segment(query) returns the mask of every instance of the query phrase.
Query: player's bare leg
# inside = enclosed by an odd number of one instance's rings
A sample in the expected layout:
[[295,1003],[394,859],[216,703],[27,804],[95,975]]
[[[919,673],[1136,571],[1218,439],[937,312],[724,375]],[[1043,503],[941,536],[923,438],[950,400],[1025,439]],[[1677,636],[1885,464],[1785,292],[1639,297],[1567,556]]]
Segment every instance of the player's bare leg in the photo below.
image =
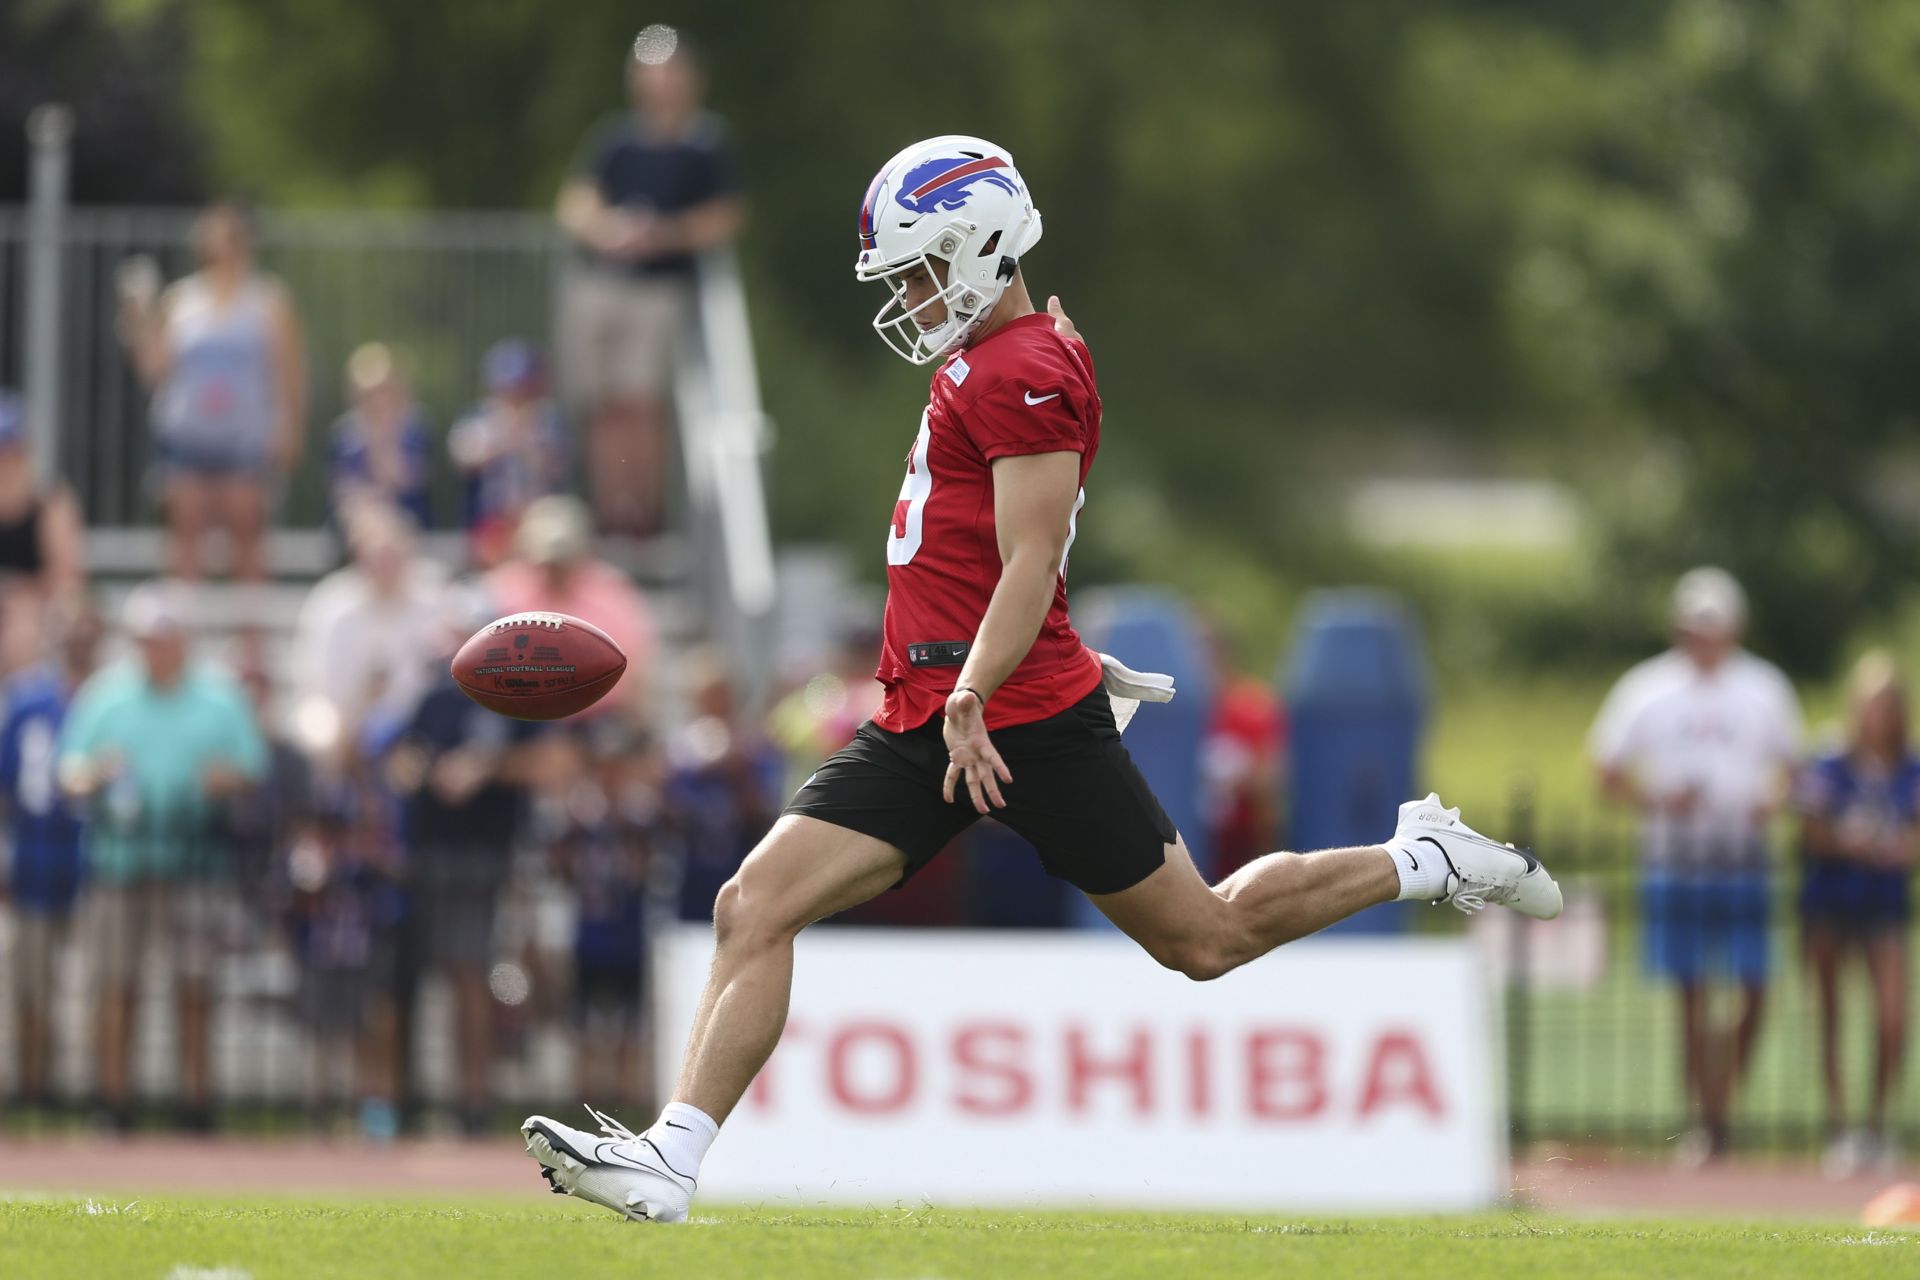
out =
[[1535,857],[1474,832],[1433,796],[1401,806],[1398,828],[1387,844],[1300,854],[1279,852],[1254,861],[1214,887],[1205,884],[1181,840],[1166,847],[1164,864],[1140,883],[1118,893],[1090,896],[1095,905],[1161,963],[1198,980],[1211,979],[1372,905],[1400,899],[1451,901],[1468,911],[1491,903],[1510,906],[1535,918],[1552,918],[1561,912],[1561,892]]
[[1205,884],[1182,841],[1167,847],[1165,863],[1144,881],[1118,893],[1089,896],[1092,902],[1161,964],[1200,981],[1217,977],[1287,942],[1305,936],[1372,905],[1394,900],[1400,885],[1391,856],[1379,845],[1306,854],[1274,853],[1247,864],[1216,887]]
[[794,939],[807,924],[874,898],[897,882],[905,866],[904,854],[881,841],[810,817],[787,815],[719,892],[714,911],[716,949],[709,978],[698,1005],[672,1100],[696,1107],[719,1123],[728,1116],[773,1051],[785,1026],[791,987]]
[[521,1129],[554,1190],[580,1196],[637,1219],[684,1220],[705,1151],[778,1043],[787,1019],[792,979],[794,938],[808,924],[877,896],[898,881],[907,862],[902,852],[879,840],[806,816],[786,815],[721,889],[715,902],[715,951],[709,978],[698,1005],[673,1097],[654,1126],[638,1135],[601,1116],[604,1138],[541,1116],[529,1117]]

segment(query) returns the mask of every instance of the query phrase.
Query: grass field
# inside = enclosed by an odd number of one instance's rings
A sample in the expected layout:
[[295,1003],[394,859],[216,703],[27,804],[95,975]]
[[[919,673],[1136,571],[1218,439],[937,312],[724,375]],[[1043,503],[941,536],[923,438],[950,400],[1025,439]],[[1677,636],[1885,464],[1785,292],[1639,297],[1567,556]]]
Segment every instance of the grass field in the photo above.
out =
[[729,1211],[676,1229],[633,1225],[568,1201],[528,1208],[497,1203],[299,1204],[255,1200],[157,1201],[0,1201],[0,1276],[169,1280],[268,1280],[285,1276],[395,1280],[551,1276],[848,1277],[900,1280],[942,1277],[1205,1277],[1209,1280],[1294,1275],[1324,1279],[1418,1275],[1427,1280],[1514,1274],[1542,1280],[1627,1276],[1847,1278],[1914,1275],[1920,1268],[1920,1237],[1859,1229],[1623,1222],[1579,1223],[1509,1214],[1450,1219],[1318,1221],[1210,1216],[959,1213],[921,1209],[769,1216]]

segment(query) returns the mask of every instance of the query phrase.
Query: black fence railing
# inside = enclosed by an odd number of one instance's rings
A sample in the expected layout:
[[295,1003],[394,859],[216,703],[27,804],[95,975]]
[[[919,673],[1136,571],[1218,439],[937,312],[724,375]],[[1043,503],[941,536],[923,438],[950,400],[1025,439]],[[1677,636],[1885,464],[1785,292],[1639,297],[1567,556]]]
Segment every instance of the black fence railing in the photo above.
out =
[[[1860,1135],[1864,1151],[1912,1150],[1920,1141],[1920,1093],[1903,1073],[1894,1075],[1881,1114],[1872,1106],[1881,1046],[1867,952],[1884,968],[1911,969],[1911,929],[1886,899],[1808,915],[1801,902],[1805,865],[1792,834],[1784,830],[1767,846],[1693,848],[1673,841],[1649,859],[1632,827],[1618,822],[1540,821],[1525,802],[1516,805],[1506,832],[1548,857],[1568,896],[1565,916],[1547,924],[1491,912],[1473,924],[1504,984],[1509,1106],[1515,1147],[1544,1140],[1703,1154],[1718,1150],[1805,1154],[1827,1145],[1843,1130]],[[1828,947],[1835,961],[1838,1014],[1832,1051],[1844,1103],[1836,1109],[1827,1088],[1818,952]],[[1887,1029],[1904,1054],[1903,1020]]]

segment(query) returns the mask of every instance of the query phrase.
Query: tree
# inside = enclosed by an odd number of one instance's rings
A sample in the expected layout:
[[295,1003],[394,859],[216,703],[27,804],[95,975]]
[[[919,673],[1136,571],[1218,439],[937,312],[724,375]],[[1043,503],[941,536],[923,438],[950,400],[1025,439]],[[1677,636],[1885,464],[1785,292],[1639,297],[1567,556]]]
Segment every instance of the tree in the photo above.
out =
[[1630,432],[1662,443],[1673,474],[1672,501],[1617,504],[1610,540],[1617,580],[1635,584],[1707,560],[1727,565],[1749,581],[1763,639],[1794,668],[1825,669],[1857,620],[1886,608],[1912,576],[1912,525],[1873,469],[1906,437],[1920,390],[1920,366],[1906,350],[1920,313],[1920,97],[1912,89],[1920,13],[1901,3],[1746,5],[1693,0],[1670,7],[1640,40],[1620,49],[1582,50],[1535,27],[1480,29],[1475,83],[1453,76],[1455,111],[1438,122],[1522,158],[1497,191],[1514,246],[1504,271],[1509,331],[1541,411],[1590,432]]
[[177,13],[163,12],[134,21],[116,16],[102,0],[23,0],[0,7],[0,204],[25,200],[28,164],[23,122],[34,106],[59,101],[72,108],[78,132],[71,169],[72,197],[81,202],[185,202],[199,196],[204,180],[202,137],[182,105],[188,35]]

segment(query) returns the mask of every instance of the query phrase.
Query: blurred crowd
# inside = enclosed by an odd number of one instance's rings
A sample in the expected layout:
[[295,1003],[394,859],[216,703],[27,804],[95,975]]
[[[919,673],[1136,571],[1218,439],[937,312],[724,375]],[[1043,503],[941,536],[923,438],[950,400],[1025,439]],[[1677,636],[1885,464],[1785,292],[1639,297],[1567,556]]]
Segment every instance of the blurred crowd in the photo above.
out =
[[[495,1064],[512,1016],[547,1020],[574,1033],[583,1091],[632,1099],[646,1087],[639,1060],[647,929],[656,915],[705,916],[700,897],[736,866],[779,806],[785,759],[734,706],[726,661],[703,651],[690,656],[682,708],[665,717],[653,705],[653,626],[643,593],[594,554],[589,512],[577,498],[553,494],[529,504],[497,566],[459,579],[417,550],[411,522],[391,505],[357,504],[343,519],[349,562],[314,585],[301,607],[276,681],[263,636],[199,637],[195,591],[171,580],[139,585],[109,620],[125,655],[102,665],[102,626],[83,595],[61,599],[32,584],[10,587],[3,604],[6,677],[0,768],[10,834],[5,885],[19,1094],[33,1103],[52,1097],[56,995],[83,984],[91,1100],[107,1125],[132,1123],[139,995],[166,999],[178,1123],[196,1129],[212,1123],[211,1005],[235,990],[234,965],[272,959],[296,980],[267,995],[296,1015],[311,1037],[309,1096],[316,1107],[352,1105],[368,1135],[395,1131],[421,984],[437,978],[450,998],[460,1124],[484,1125]],[[447,660],[460,641],[491,617],[531,607],[593,616],[635,659],[619,686],[594,709],[555,727],[506,720],[471,703],[450,680]]]
[[[590,509],[577,497],[548,493],[525,506],[492,566],[460,574],[422,552],[407,508],[363,497],[340,506],[346,563],[314,584],[299,609],[277,678],[262,635],[201,636],[194,588],[171,579],[136,586],[102,626],[86,593],[63,590],[55,569],[18,577],[0,600],[0,660],[6,668],[0,778],[8,825],[6,895],[18,1096],[32,1106],[85,1099],[106,1126],[134,1124],[141,997],[166,1003],[173,1123],[197,1130],[215,1122],[214,1016],[218,1000],[251,999],[295,1018],[307,1037],[304,1093],[317,1114],[376,1138],[397,1133],[411,1089],[414,1028],[429,984],[448,1002],[457,1125],[477,1130],[489,1124],[498,1068],[540,1030],[565,1037],[581,1094],[645,1102],[647,940],[662,920],[707,921],[716,892],[775,818],[799,775],[844,743],[877,703],[872,633],[856,634],[830,668],[793,684],[763,717],[744,713],[726,657],[703,647],[679,655],[668,691],[647,596],[597,553]],[[460,642],[492,617],[532,608],[590,616],[631,656],[627,675],[600,705],[553,726],[507,720],[470,702],[451,681],[447,661]],[[937,891],[896,895],[865,910],[870,923],[1063,925],[1067,899],[1051,881],[1004,910],[988,854],[959,849]],[[1246,736],[1247,691],[1222,701],[1221,731],[1212,747],[1222,833],[1268,848],[1274,832],[1256,829],[1274,791],[1272,742]],[[77,1078],[55,1080],[55,1000],[79,990],[88,1068]],[[243,995],[242,964],[292,975],[291,982]],[[123,656],[103,664],[103,631],[116,637]],[[1007,838],[983,829],[983,851]]]
[[[789,759],[735,700],[733,674],[717,652],[683,654],[665,681],[649,599],[601,550],[664,529],[670,378],[692,328],[696,256],[734,238],[744,217],[723,126],[704,109],[701,64],[677,31],[643,31],[626,70],[629,105],[591,132],[556,202],[556,220],[575,244],[556,325],[557,378],[537,343],[505,335],[478,361],[479,398],[441,432],[411,389],[407,352],[369,340],[344,363],[344,411],[324,438],[327,514],[341,565],[311,587],[290,626],[209,624],[201,582],[224,576],[244,591],[282,575],[269,536],[282,486],[306,454],[310,374],[298,297],[256,263],[256,226],[244,205],[215,202],[193,224],[194,270],[168,283],[150,257],[121,264],[117,329],[130,366],[151,394],[151,487],[165,531],[163,576],[124,595],[87,580],[84,521],[70,492],[36,481],[18,399],[0,397],[0,671],[6,678],[0,776],[10,831],[3,884],[13,1092],[32,1103],[83,1098],[110,1127],[134,1122],[144,1039],[164,1031],[177,1124],[201,1129],[214,1121],[218,1006],[243,990],[284,1006],[307,1030],[307,1098],[373,1137],[395,1133],[414,1077],[415,1024],[429,988],[450,1008],[456,1123],[484,1125],[498,1062],[535,1028],[563,1028],[584,1094],[630,1100],[644,1095],[645,935],[656,916],[705,917],[713,894],[778,811]],[[600,706],[545,731],[482,711],[454,688],[446,664],[457,643],[490,618],[533,608],[592,618],[630,656],[627,676]],[[839,745],[813,722],[820,689],[781,719],[787,738]],[[427,554],[422,535],[457,527],[459,550]],[[86,1016],[58,1017],[63,992]]]

